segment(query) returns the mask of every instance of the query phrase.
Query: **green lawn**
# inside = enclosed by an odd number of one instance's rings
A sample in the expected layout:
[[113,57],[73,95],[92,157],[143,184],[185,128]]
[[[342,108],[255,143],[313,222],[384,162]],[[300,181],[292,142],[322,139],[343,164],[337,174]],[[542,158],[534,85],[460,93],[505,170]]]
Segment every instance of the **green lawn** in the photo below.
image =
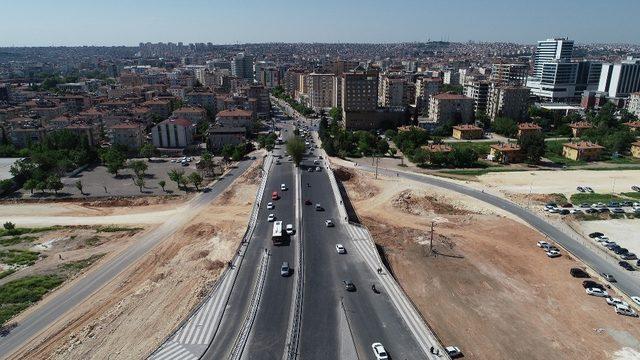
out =
[[9,270],[5,270],[1,272],[0,273],[0,279],[1,279],[10,275],[14,273],[17,270],[11,269],[7,269]]
[[56,230],[63,229],[63,226],[51,226],[49,227],[27,228],[16,227],[16,228],[9,230],[4,228],[0,228],[0,237],[7,236],[18,236],[26,234],[43,232]]
[[588,203],[596,203],[598,202],[607,203],[611,201],[619,201],[624,200],[619,196],[611,194],[587,193],[576,193],[571,195],[570,199],[573,204]]
[[486,155],[490,153],[490,146],[499,142],[474,142],[468,141],[470,142],[458,142],[446,143],[456,149],[473,149],[482,157],[486,157]]
[[621,195],[630,198],[636,199],[640,199],[640,192],[625,192],[620,194]]
[[0,239],[0,245],[7,246],[9,246],[19,244],[25,242],[31,242],[37,239],[37,237],[31,236],[22,236],[24,237],[16,236],[12,236],[14,237]]
[[40,276],[30,276],[8,282],[0,287],[0,325],[4,325],[7,320],[19,313],[31,305],[37,302],[48,292],[61,284],[65,279],[57,275],[42,275]]
[[138,231],[144,229],[140,227],[130,227],[111,225],[107,225],[109,226],[100,226],[96,228],[96,232],[100,233],[101,232],[112,232],[131,231]]
[[34,264],[37,260],[39,256],[39,253],[26,250],[8,249],[10,250],[6,250],[0,251],[0,262],[9,265],[24,265],[29,266]]
[[59,265],[60,269],[73,272],[77,272],[91,265],[105,255],[103,254],[98,254],[82,260],[69,262]]

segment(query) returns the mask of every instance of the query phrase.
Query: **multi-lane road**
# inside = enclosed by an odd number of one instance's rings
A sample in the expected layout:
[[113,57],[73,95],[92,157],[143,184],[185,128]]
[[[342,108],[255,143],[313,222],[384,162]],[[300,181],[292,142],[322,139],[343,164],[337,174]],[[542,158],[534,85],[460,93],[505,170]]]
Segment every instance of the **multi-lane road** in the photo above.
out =
[[80,278],[69,286],[52,294],[46,302],[40,305],[20,321],[17,326],[7,336],[0,338],[0,357],[7,357],[45,330],[68,312],[86,300],[89,296],[109,282],[117,275],[140,258],[158,244],[173,234],[207,204],[211,202],[248,168],[252,161],[246,160],[239,163],[237,167],[229,172],[212,186],[209,192],[199,194],[188,202],[188,206],[184,211],[140,238],[132,245],[109,262],[104,264]]

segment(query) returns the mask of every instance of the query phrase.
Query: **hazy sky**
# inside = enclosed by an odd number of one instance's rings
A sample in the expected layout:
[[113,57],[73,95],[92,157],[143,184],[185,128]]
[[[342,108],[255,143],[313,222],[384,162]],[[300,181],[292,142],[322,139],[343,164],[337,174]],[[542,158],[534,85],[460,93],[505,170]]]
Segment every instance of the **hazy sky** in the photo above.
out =
[[224,0],[102,0],[3,0],[0,6],[0,46],[101,45],[136,45],[140,42],[211,42],[221,44],[252,42],[387,42],[437,40],[447,37],[452,41],[505,41],[528,43],[554,36],[566,36],[579,42],[613,42],[640,43],[640,0],[340,0]]

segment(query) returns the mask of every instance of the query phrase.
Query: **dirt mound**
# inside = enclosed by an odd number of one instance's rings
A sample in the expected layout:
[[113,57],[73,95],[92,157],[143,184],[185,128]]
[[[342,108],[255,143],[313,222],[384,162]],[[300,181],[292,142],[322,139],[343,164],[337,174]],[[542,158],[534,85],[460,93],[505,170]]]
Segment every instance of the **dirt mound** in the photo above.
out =
[[439,197],[427,195],[418,195],[410,190],[403,190],[394,197],[391,201],[392,206],[403,212],[414,215],[425,215],[431,213],[449,215],[465,215],[471,213],[468,211],[457,207],[447,202],[447,200]]
[[380,189],[365,177],[358,173],[343,167],[337,167],[334,171],[337,180],[344,183],[344,184],[349,190],[351,199],[356,201],[363,200],[376,196],[380,193]]
[[107,198],[85,202],[80,203],[82,206],[91,207],[126,207],[143,206],[164,204],[176,199],[180,196],[149,196],[145,197],[119,197]]
[[203,238],[208,237],[206,238],[212,237],[217,234],[218,231],[216,227],[210,224],[201,222],[189,226],[183,231],[183,235],[193,238]]
[[349,181],[355,176],[353,172],[344,167],[337,167],[337,168],[333,170],[336,178],[339,180],[344,182]]

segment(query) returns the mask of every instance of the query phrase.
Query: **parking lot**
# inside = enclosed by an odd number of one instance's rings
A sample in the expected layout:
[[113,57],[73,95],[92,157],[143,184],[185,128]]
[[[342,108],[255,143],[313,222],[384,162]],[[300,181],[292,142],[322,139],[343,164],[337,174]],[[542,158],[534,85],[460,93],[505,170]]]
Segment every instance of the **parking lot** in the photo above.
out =
[[[91,167],[72,177],[65,177],[61,179],[64,185],[63,189],[56,195],[52,192],[41,193],[36,191],[33,195],[28,191],[22,189],[17,192],[15,196],[27,199],[31,198],[35,199],[99,197],[122,196],[140,196],[180,194],[184,194],[184,190],[178,190],[176,183],[169,179],[168,172],[173,169],[184,170],[186,175],[196,171],[195,158],[185,167],[179,161],[170,162],[180,158],[169,158],[167,159],[155,159],[150,162],[144,159],[148,166],[145,177],[145,184],[141,192],[139,188],[134,182],[135,178],[132,170],[126,168],[120,171],[117,177],[107,171],[106,167],[102,166]],[[75,185],[79,180],[82,184],[84,194],[81,194]],[[164,192],[159,183],[162,179],[166,182]]]

